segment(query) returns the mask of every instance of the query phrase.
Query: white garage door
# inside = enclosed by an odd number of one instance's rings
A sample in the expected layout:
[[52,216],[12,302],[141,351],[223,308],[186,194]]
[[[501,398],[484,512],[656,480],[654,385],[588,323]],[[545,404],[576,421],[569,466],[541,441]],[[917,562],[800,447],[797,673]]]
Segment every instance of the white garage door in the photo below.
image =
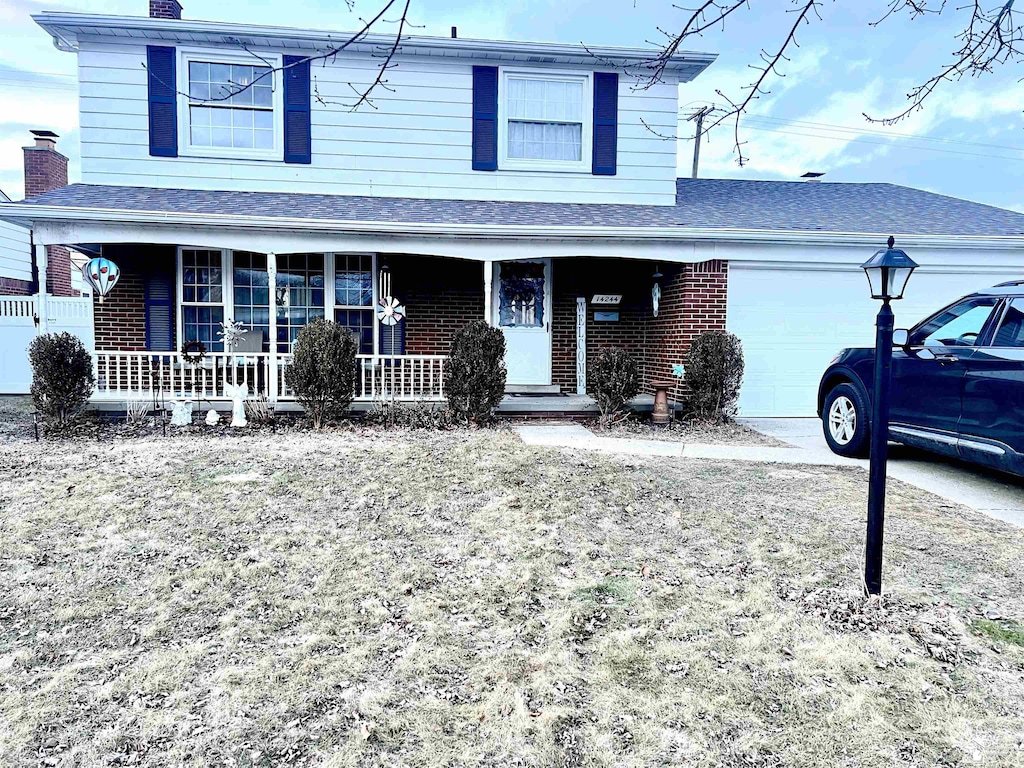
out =
[[[852,346],[874,346],[874,318],[880,304],[869,299],[866,277],[861,270],[838,271],[797,268],[763,268],[754,263],[729,262],[727,327],[743,341],[746,367],[739,405],[741,416],[815,416],[818,381],[831,359],[841,348]],[[960,296],[1005,280],[1019,279],[1019,275],[977,275],[916,271],[909,284],[906,299],[893,303],[896,328],[906,328]]]

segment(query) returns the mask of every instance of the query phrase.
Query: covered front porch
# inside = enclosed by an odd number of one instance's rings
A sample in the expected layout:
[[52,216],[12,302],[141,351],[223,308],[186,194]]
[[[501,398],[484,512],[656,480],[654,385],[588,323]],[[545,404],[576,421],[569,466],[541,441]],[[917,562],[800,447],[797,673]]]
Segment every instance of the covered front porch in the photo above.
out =
[[[507,344],[508,394],[500,410],[520,415],[589,413],[596,409],[588,393],[587,371],[595,353],[607,345],[628,349],[638,361],[644,388],[638,406],[649,405],[655,382],[677,375],[690,339],[705,329],[724,327],[727,262],[713,258],[713,249],[603,238],[489,237],[467,233],[425,236],[412,233],[371,234],[231,226],[222,221],[185,226],[153,222],[133,225],[109,220],[37,224],[37,244],[85,245],[119,265],[121,277],[103,301],[94,303],[96,406],[118,410],[134,399],[165,405],[187,398],[198,407],[226,407],[233,386],[241,385],[281,409],[298,407],[285,377],[299,331],[314,318],[329,318],[349,328],[359,345],[355,406],[362,409],[377,401],[444,402],[445,365],[454,334],[470,321],[482,319],[503,330]],[[382,324],[378,309],[389,296],[402,306],[401,318],[393,325]],[[222,332],[229,323],[241,323],[243,335],[226,341]]]

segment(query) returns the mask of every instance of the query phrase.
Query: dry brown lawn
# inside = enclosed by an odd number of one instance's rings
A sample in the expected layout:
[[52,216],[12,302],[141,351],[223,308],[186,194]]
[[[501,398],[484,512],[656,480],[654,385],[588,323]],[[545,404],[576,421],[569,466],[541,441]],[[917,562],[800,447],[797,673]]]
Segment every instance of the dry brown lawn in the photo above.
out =
[[421,433],[397,432],[221,436],[36,443],[7,433],[0,450],[0,766],[107,766],[752,766],[1024,766],[1024,656],[1011,621],[1024,616],[1024,533],[896,483],[891,489],[884,602],[865,602],[859,592],[866,480],[863,471],[627,458],[530,449],[508,431]]

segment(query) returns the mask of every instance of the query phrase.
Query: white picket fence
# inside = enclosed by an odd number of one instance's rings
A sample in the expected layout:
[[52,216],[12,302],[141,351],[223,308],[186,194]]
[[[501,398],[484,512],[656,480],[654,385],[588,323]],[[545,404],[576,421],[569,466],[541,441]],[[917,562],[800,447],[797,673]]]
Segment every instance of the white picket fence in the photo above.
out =
[[79,336],[88,350],[92,352],[95,346],[92,302],[91,298],[45,296],[42,302],[46,309],[45,323],[40,312],[40,295],[28,296],[0,296],[0,394],[25,394],[29,392],[31,381],[31,369],[28,359],[28,346],[35,337],[45,329],[50,332],[69,332]]

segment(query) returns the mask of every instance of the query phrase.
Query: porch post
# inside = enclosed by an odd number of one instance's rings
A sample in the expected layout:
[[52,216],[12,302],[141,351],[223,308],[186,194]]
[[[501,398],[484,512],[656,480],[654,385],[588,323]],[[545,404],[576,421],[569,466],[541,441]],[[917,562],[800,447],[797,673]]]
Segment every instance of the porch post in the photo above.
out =
[[276,253],[269,252],[267,256],[268,284],[269,298],[269,326],[268,389],[268,401],[273,404],[277,402],[278,394],[278,379],[279,373],[277,351],[277,317],[276,308],[277,268]]
[[492,289],[493,267],[493,261],[489,260],[483,261],[484,279],[484,319],[488,325],[493,325],[492,306]]
[[37,308],[39,318],[38,333],[46,333],[48,329],[47,285],[48,255],[47,246],[36,244],[35,249],[38,281]]

